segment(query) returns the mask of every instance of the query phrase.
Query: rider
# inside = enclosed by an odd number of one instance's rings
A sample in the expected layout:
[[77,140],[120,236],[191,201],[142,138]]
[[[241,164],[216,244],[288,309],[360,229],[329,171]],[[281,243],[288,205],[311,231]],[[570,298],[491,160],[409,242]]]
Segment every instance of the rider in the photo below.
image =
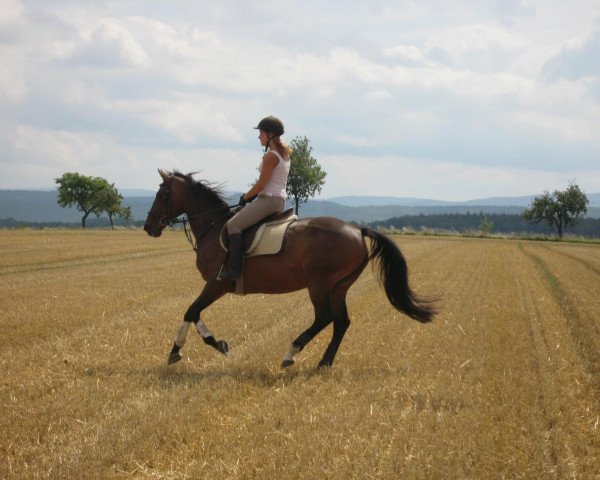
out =
[[284,210],[286,198],[286,186],[290,168],[290,158],[292,150],[281,138],[284,132],[284,127],[282,121],[273,116],[268,116],[260,121],[256,128],[260,131],[259,138],[261,145],[265,147],[265,153],[259,167],[260,175],[258,180],[251,189],[240,197],[240,203],[242,207],[227,223],[227,230],[229,238],[229,256],[218,276],[218,280],[238,280],[241,276],[243,254],[242,231],[258,222],[266,217]]

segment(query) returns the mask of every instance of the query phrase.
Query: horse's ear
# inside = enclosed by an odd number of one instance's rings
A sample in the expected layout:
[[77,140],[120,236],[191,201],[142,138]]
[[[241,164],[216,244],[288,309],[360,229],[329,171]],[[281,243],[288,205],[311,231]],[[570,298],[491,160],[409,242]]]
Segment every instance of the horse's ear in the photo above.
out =
[[169,179],[170,175],[166,172],[159,168],[158,171],[160,175],[163,179],[163,180],[167,181]]

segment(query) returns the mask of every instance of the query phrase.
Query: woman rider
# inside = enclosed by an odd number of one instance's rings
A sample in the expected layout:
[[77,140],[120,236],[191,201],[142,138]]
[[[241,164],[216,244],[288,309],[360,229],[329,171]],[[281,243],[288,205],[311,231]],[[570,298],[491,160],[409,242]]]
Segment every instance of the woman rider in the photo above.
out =
[[261,145],[265,147],[265,153],[259,167],[260,175],[258,180],[251,189],[240,197],[241,210],[236,213],[227,223],[227,228],[229,239],[229,257],[218,276],[218,280],[238,280],[241,276],[243,254],[242,231],[255,224],[266,217],[284,210],[286,198],[286,186],[290,168],[290,157],[293,150],[281,140],[284,130],[283,124],[277,117],[269,116],[260,121],[256,128],[260,131],[259,138]]

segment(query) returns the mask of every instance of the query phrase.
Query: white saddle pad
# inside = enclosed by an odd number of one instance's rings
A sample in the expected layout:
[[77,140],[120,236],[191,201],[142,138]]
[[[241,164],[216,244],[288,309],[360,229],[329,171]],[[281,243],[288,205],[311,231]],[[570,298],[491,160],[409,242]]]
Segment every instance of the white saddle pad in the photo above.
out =
[[[299,218],[295,215],[272,222],[265,223],[259,227],[251,244],[245,253],[245,257],[249,257],[263,255],[270,255],[278,253],[281,249],[284,235],[289,225]],[[221,236],[221,246],[226,252],[228,249],[223,242],[223,236]]]

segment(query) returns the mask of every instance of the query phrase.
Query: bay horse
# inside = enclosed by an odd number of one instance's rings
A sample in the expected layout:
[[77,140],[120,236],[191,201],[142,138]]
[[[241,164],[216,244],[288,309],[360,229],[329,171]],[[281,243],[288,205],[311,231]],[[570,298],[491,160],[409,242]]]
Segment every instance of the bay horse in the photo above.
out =
[[[333,334],[318,367],[331,366],[346,331],[350,324],[346,303],[346,293],[372,259],[378,265],[379,277],[389,301],[397,310],[422,323],[431,321],[436,312],[432,300],[418,297],[409,287],[406,261],[396,244],[386,236],[369,228],[362,228],[332,217],[316,217],[294,221],[287,230],[281,251],[274,255],[265,255],[246,258],[244,264],[244,289],[246,293],[283,294],[307,288],[314,308],[314,320],[311,326],[299,335],[292,343],[282,362],[282,369],[295,364],[295,356],[325,327],[333,322]],[[166,226],[181,221],[177,218],[185,214],[196,243],[196,266],[206,283],[197,299],[187,309],[168,358],[168,365],[181,360],[180,351],[184,344],[192,322],[205,342],[226,355],[229,349],[227,341],[217,340],[201,319],[201,312],[224,295],[235,291],[235,281],[218,281],[216,277],[227,255],[220,244],[220,233],[227,220],[233,215],[220,190],[205,182],[193,179],[193,174],[159,171],[162,181],[143,228],[151,237],[159,237]],[[365,240],[368,236],[372,242],[369,250]]]

